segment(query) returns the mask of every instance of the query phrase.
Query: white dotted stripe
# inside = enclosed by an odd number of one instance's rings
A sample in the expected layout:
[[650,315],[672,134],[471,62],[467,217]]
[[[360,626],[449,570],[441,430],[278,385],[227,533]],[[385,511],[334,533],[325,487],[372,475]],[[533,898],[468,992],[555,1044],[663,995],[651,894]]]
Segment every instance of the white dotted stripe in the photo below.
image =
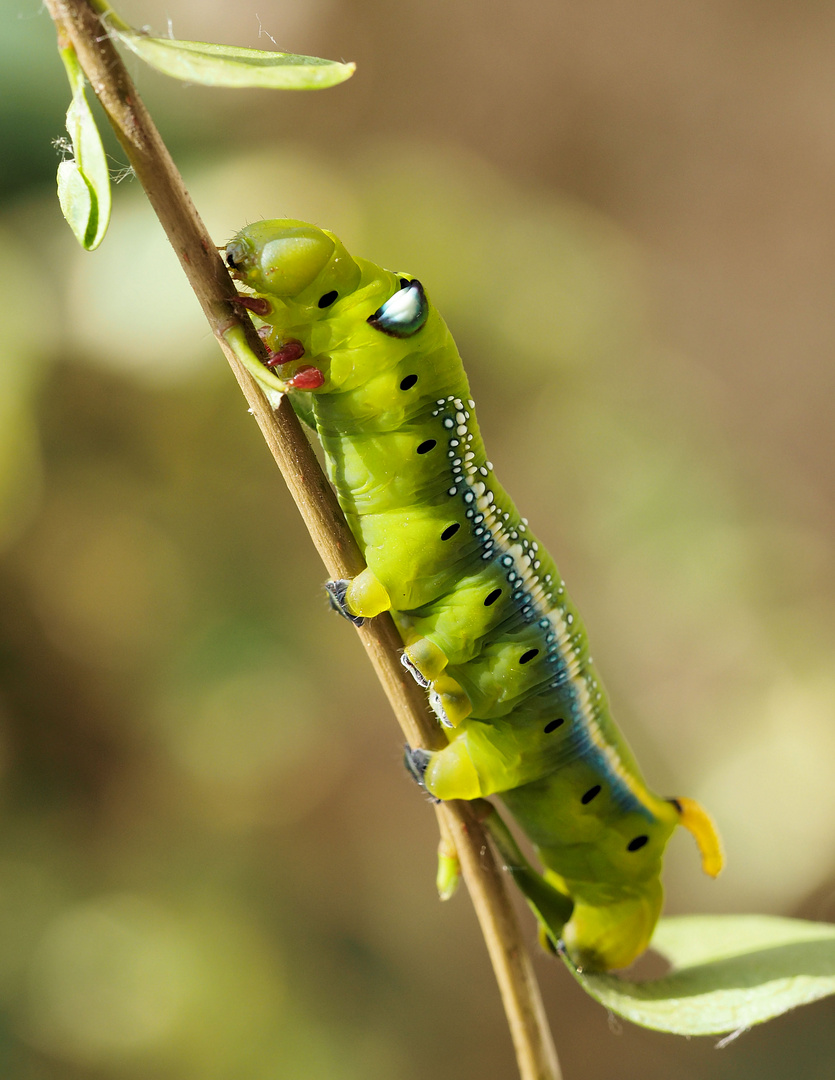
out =
[[[454,485],[448,489],[450,495],[462,491],[474,534],[482,546],[482,559],[486,561],[499,555],[513,589],[511,596],[527,623],[539,619],[541,629],[547,624],[551,629],[546,635],[546,657],[560,669],[557,679],[551,683],[552,688],[571,682],[576,706],[584,722],[587,734],[611,774],[620,780],[639,804],[651,813],[635,780],[624,766],[615,748],[606,738],[596,716],[603,696],[596,679],[584,667],[581,646],[582,633],[574,626],[575,618],[563,603],[553,604],[554,595],[566,598],[563,582],[553,589],[552,575],[539,576],[541,561],[533,557],[539,549],[538,543],[520,535],[527,532],[528,520],[521,517],[515,528],[506,529],[512,514],[497,508],[494,494],[480,477],[488,477],[494,466],[489,460],[479,466],[470,447],[474,437],[468,426],[471,414],[460,399],[451,397],[437,401],[436,417],[455,409],[455,416],[443,415],[442,424],[448,431],[454,428],[457,437],[449,440]],[[474,402],[468,399],[468,409],[474,409]],[[466,448],[462,454],[462,440]]]

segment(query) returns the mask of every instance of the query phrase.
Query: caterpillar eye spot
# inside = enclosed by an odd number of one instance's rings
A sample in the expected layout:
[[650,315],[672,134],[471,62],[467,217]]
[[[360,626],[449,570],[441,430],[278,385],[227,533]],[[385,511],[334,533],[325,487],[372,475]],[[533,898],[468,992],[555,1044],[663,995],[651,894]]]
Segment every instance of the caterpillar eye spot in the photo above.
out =
[[418,332],[425,325],[429,311],[429,304],[422,286],[418,280],[414,279],[401,288],[379,307],[375,313],[368,318],[367,322],[376,329],[392,337],[401,338],[409,337]]
[[565,723],[563,718],[558,718],[551,721],[543,728],[544,733],[549,734],[556,730]]
[[317,303],[319,308],[322,309],[329,307],[338,299],[338,292],[335,290],[331,290],[320,297]]
[[446,528],[441,534],[441,540],[444,541],[448,540],[458,532],[460,528],[460,523],[454,523]]
[[601,785],[595,785],[585,792],[581,798],[581,804],[586,805],[592,801],[601,792]]
[[523,665],[528,663],[536,657],[539,653],[539,649],[534,648],[526,651],[520,658],[519,663]]
[[421,455],[425,454],[431,451],[437,444],[436,440],[432,439],[428,439],[421,443],[417,448],[417,453]]
[[404,391],[411,389],[418,381],[418,376],[415,374],[410,374],[403,378],[400,383],[400,389]]
[[634,852],[639,850],[647,844],[649,839],[648,835],[639,835],[629,842],[626,849],[630,852]]
[[502,589],[496,588],[490,592],[484,601],[484,606],[490,606],[498,600],[502,593]]

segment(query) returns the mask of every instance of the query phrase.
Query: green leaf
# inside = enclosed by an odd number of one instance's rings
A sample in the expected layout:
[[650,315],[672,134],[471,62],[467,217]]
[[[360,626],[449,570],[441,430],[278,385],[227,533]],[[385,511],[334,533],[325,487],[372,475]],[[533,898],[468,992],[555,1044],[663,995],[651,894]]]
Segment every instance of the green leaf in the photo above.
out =
[[635,983],[610,975],[595,975],[578,972],[566,961],[583,988],[610,1011],[639,1025],[661,1031],[686,1035],[714,1035],[734,1032],[765,1021],[798,1006],[835,993],[835,925],[757,915],[751,916],[695,916],[663,919],[659,924],[651,946],[670,961],[673,971],[658,979]]
[[57,183],[59,203],[63,214],[80,244],[86,248],[86,239],[91,225],[98,216],[93,212],[92,197],[89,185],[85,181],[75,160],[69,159],[59,163],[57,174]]
[[326,88],[345,81],[353,74],[356,65],[288,53],[264,51],[226,45],[150,37],[123,25],[111,27],[119,40],[149,65],[172,77],[193,83],[218,87],[252,87],[274,89],[304,90]]
[[111,209],[111,197],[108,165],[101,139],[85,94],[86,81],[73,48],[67,45],[59,49],[72,89],[73,97],[66,116],[66,126],[71,141],[73,157],[60,163],[57,176],[59,201],[63,214],[81,245],[88,250],[93,250],[101,243],[108,226]]

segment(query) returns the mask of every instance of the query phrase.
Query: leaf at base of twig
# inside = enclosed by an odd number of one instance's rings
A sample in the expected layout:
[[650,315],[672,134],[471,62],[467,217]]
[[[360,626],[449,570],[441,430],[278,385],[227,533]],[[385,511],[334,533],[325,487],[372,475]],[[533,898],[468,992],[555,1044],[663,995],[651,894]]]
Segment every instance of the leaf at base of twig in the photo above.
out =
[[686,1035],[718,1035],[736,1032],[763,1022],[800,1005],[835,994],[835,925],[761,915],[693,916],[662,919],[657,929],[651,946],[669,960],[673,968],[665,977],[635,983],[612,975],[596,975],[575,971],[567,959],[566,963],[586,991],[608,1009],[631,1022],[655,1030]]

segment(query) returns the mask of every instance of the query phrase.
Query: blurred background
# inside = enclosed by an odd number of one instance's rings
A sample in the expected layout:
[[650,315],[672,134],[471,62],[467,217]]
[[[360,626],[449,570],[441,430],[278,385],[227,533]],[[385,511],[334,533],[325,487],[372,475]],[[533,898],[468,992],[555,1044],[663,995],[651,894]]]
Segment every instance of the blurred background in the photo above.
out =
[[[124,0],[122,16],[161,34],[271,47],[359,62],[348,85],[310,95],[196,89],[129,65],[218,244],[259,217],[297,216],[334,229],[353,252],[421,277],[450,324],[466,360],[486,441],[500,477],[558,561],[585,619],[618,716],[655,790],[703,799],[723,830],[729,866],[717,883],[703,878],[689,837],[674,837],[666,871],[669,912],[764,911],[835,920],[835,423],[835,213],[835,9],[815,2],[540,0],[392,4],[383,0]],[[99,252],[82,253],[60,216],[53,183],[68,94],[51,24],[35,0],[0,0],[0,278],[0,1059],[0,1074],[22,1080],[354,1080],[505,1080],[516,1072],[497,994],[466,894],[443,906],[434,897],[435,818],[402,769],[400,737],[351,630],[327,610],[320,567],[271,460],[135,181],[118,185],[111,230]],[[536,958],[567,1080],[830,1078],[835,1041],[831,1000],[749,1032],[725,1049],[622,1026],[584,996],[557,961]],[[124,175],[124,154],[111,142],[114,173]]]

